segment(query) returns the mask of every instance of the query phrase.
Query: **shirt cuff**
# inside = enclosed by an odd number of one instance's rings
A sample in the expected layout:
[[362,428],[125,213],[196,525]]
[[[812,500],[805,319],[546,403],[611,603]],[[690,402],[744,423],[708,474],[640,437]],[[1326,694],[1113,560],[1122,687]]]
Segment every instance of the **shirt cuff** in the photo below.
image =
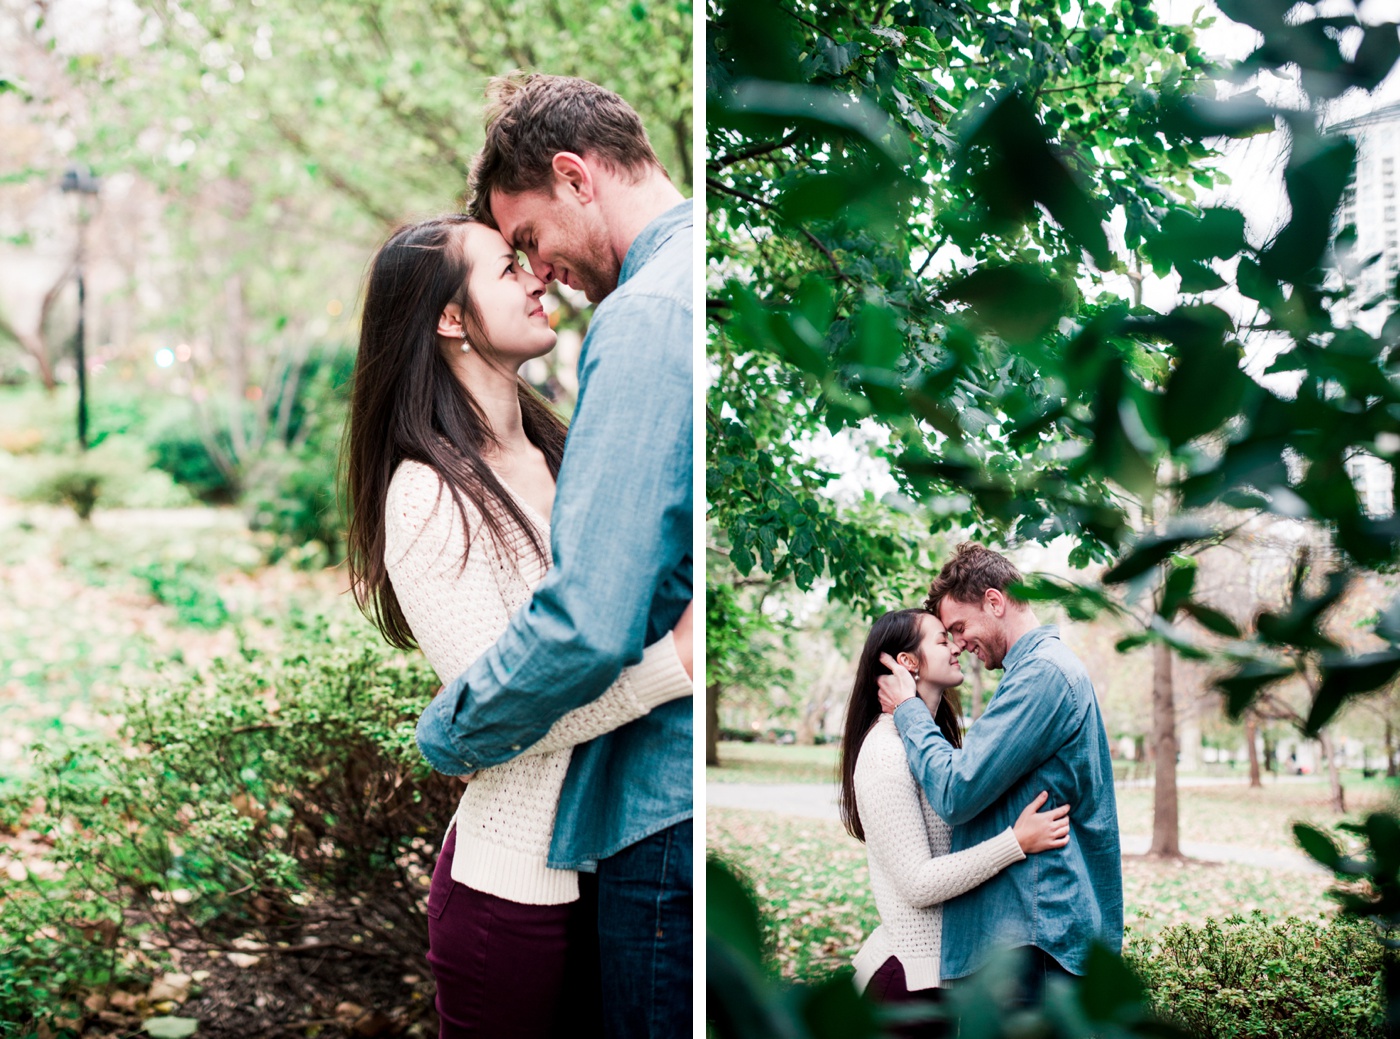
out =
[[477,766],[463,759],[462,755],[453,745],[449,704],[453,700],[450,687],[433,699],[421,714],[416,727],[415,738],[418,748],[423,757],[435,771],[452,776],[465,775],[476,770]]
[[917,695],[900,703],[891,714],[896,725],[902,736],[908,736],[910,725],[915,724],[914,719],[920,716],[932,725],[933,721],[927,707]]
[[668,634],[644,649],[642,661],[626,670],[634,697],[648,711],[668,702],[694,695],[693,680],[686,672],[677,652],[673,635]]

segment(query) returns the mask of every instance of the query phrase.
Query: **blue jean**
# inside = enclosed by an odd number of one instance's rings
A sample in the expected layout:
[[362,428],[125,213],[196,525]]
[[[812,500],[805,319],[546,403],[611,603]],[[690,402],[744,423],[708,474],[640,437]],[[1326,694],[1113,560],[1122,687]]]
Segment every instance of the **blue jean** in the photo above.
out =
[[603,992],[603,1011],[608,1039],[678,1039],[693,1031],[692,963],[693,824],[689,819],[649,836],[598,863],[599,938]]

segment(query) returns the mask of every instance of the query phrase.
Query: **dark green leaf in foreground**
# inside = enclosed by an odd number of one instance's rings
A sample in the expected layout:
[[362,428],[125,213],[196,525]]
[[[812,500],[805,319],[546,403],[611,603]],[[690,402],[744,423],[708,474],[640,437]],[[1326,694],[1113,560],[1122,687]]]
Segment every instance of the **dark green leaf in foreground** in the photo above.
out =
[[1040,268],[1028,265],[985,266],[951,283],[944,291],[946,298],[966,303],[981,324],[1011,343],[1027,343],[1035,341],[1052,329],[1066,311],[1070,301],[1069,293],[1061,282],[1047,276]]
[[1341,861],[1341,852],[1331,838],[1317,827],[1304,823],[1296,823],[1293,827],[1294,836],[1298,843],[1309,856],[1328,868],[1335,870]]
[[1107,268],[1112,260],[1101,216],[1047,140],[1045,130],[1030,107],[1016,91],[1009,91],[987,100],[985,110],[971,115],[965,141],[965,152],[986,151],[983,162],[966,153],[963,160],[972,163],[973,178],[994,219],[1010,225],[1030,219],[1039,203],[1102,268]]

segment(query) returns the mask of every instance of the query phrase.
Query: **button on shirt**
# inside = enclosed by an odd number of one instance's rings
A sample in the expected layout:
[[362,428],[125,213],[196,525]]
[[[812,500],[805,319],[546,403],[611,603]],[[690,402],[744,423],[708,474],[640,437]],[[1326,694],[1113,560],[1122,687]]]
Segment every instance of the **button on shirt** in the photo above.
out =
[[912,769],[935,812],[953,826],[952,850],[956,852],[976,845],[1013,825],[1022,810],[1044,789],[1050,795],[1042,810],[1070,804],[1070,838],[1068,846],[1031,855],[945,905],[943,915],[942,977],[961,978],[977,970],[999,946],[1036,946],[1073,973],[1083,975],[1090,942],[1096,940],[1120,951],[1123,928],[1121,856],[1111,760],[1106,734],[1091,681],[1082,664],[1061,640],[1057,626],[1046,624],[1021,636],[1006,654],[1004,675],[984,715],[971,727],[961,750],[946,741],[923,703],[916,698],[901,704],[893,713]]
[[[425,709],[416,727],[420,751],[437,771],[456,776],[508,760],[541,738],[562,714],[597,699],[625,667],[640,661],[643,647],[669,632],[692,597],[693,553],[693,202],[687,199],[652,221],[630,245],[616,288],[596,309],[580,354],[578,399],[566,446],[551,517],[551,547],[555,565],[497,642]],[[560,798],[549,862],[553,868],[592,870],[597,861],[692,815],[693,700],[686,698],[666,703],[642,718],[575,749]]]

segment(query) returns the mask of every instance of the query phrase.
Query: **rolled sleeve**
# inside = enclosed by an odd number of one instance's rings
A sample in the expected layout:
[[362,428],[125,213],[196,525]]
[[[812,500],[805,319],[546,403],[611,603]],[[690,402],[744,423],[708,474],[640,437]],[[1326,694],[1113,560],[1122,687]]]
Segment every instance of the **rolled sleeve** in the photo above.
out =
[[[509,760],[543,737],[562,715],[601,696],[624,667],[642,660],[644,646],[670,629],[653,630],[653,601],[661,584],[691,555],[693,435],[692,422],[691,310],[679,300],[634,293],[598,310],[589,331],[580,364],[581,394],[568,438],[551,520],[552,569],[497,642],[423,712],[416,731],[421,752],[437,771],[458,774]],[[679,343],[665,357],[675,363],[659,363],[654,351]]]

